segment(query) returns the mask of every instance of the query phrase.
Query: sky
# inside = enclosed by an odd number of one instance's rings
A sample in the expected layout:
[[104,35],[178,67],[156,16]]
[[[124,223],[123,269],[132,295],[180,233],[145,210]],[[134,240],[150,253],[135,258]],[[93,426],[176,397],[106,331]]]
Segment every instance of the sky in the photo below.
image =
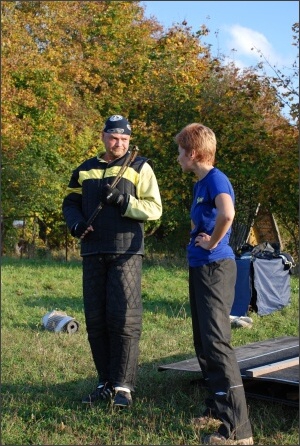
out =
[[[181,23],[185,20],[194,32],[201,29],[201,25],[206,25],[210,32],[208,37],[201,37],[201,43],[211,44],[211,52],[213,56],[223,55],[240,68],[254,67],[261,59],[259,55],[259,50],[270,64],[281,70],[286,75],[291,72],[291,67],[298,55],[298,48],[292,45],[293,39],[292,25],[299,20],[299,1],[141,1],[141,5],[145,8],[145,17],[154,17],[165,29],[169,28],[175,23]],[[250,50],[254,47],[258,50]]]

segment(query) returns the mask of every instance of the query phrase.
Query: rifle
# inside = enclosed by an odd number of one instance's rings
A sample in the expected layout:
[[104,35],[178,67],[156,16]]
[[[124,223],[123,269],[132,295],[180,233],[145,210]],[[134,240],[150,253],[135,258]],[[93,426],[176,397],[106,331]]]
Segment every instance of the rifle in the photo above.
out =
[[[125,172],[130,165],[134,160],[136,157],[139,150],[137,146],[135,144],[130,151],[130,148],[128,152],[131,155],[127,156],[119,172],[111,185],[112,188],[115,188],[123,176]],[[91,216],[89,218],[86,225],[90,226],[95,219],[96,217],[103,207],[104,203],[100,202],[93,212]]]

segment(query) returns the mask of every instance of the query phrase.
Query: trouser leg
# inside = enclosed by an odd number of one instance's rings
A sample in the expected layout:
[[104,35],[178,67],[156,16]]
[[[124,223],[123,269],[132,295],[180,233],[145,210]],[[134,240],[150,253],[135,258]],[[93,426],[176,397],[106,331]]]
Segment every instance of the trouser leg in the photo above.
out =
[[142,310],[141,289],[142,255],[123,255],[121,256],[115,256],[108,269],[107,288],[107,324],[110,341],[110,379],[114,386],[122,386],[127,387],[131,390],[134,390],[138,366],[139,344],[142,328]]
[[191,267],[189,269],[189,295],[192,323],[193,338],[196,355],[200,366],[203,377],[207,385],[208,385],[207,365],[203,350],[201,334],[200,325],[200,315],[198,315],[198,310],[200,305],[197,301],[199,297],[198,294],[199,286],[197,282],[197,268]]
[[83,296],[86,327],[87,333],[92,355],[97,372],[98,372],[99,382],[105,382],[109,380],[110,374],[110,344],[107,324],[106,321],[106,300],[107,268],[104,260],[100,255],[94,256],[83,257]]
[[124,386],[134,391],[138,364],[139,344],[142,327],[141,277],[142,271],[142,255],[110,255],[106,254],[101,256],[90,256],[83,259],[83,287],[86,327],[93,358],[99,377],[99,381],[109,381],[115,386]]
[[195,349],[200,366],[211,390],[215,405],[217,415],[223,422],[218,432],[227,437],[233,436],[238,439],[246,438],[252,436],[252,432],[249,420],[243,385],[239,368],[234,351],[230,344],[231,336],[231,329],[229,316],[234,298],[234,288],[236,277],[236,265],[234,260],[227,259],[197,268],[190,268],[190,295],[193,325],[193,332]]

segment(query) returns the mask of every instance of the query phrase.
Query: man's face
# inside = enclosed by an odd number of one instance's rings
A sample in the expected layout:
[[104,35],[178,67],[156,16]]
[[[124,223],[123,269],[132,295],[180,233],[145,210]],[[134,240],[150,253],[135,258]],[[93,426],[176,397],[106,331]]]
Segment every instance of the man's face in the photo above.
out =
[[102,140],[104,144],[106,151],[106,153],[108,160],[113,160],[122,157],[128,150],[129,146],[130,136],[125,134],[113,133],[109,133],[103,132],[102,135]]

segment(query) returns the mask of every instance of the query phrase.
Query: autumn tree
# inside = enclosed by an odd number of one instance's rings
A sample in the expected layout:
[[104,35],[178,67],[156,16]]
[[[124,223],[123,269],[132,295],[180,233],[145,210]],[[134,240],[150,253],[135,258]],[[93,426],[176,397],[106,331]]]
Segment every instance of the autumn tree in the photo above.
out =
[[[3,149],[2,180],[4,186],[2,196],[3,204],[2,209],[5,220],[27,215],[37,215],[50,228],[62,222],[61,203],[70,172],[78,162],[100,150],[100,131],[107,114],[118,113],[130,114],[126,96],[131,97],[130,85],[137,87],[138,71],[143,70],[144,46],[152,39],[151,34],[159,27],[150,21],[143,19],[142,9],[134,2],[2,2],[2,108],[3,120],[2,145]],[[136,74],[136,80],[132,74],[133,70]]]
[[[261,61],[255,69],[262,81],[260,108],[269,138],[269,153],[270,157],[267,171],[263,183],[261,201],[269,207],[276,217],[284,237],[288,240],[285,244],[287,249],[297,258],[298,254],[299,230],[299,157],[298,149],[299,139],[299,55],[291,66],[282,68],[271,64],[262,52],[258,51]],[[299,49],[299,22],[292,25],[292,45]],[[267,75],[267,69],[271,71],[271,75]],[[289,116],[288,120],[285,116]]]
[[[183,126],[195,120],[209,126],[216,132],[218,141],[217,164],[228,174],[234,185],[237,196],[237,223],[246,224],[257,202],[268,197],[268,202],[286,217],[286,226],[294,221],[296,188],[294,178],[290,205],[285,207],[276,184],[278,176],[287,183],[282,166],[291,166],[294,161],[294,142],[297,134],[280,114],[280,107],[275,86],[252,70],[241,72],[233,66],[226,66],[221,59],[212,58],[208,47],[202,44],[202,37],[208,32],[204,25],[194,33],[185,21],[166,30],[154,20],[145,18],[140,2],[84,1],[2,1],[1,6],[2,22],[2,209],[5,226],[9,226],[12,219],[30,215],[38,219],[46,229],[48,247],[61,247],[63,219],[61,204],[71,171],[83,160],[103,150],[100,136],[104,122],[109,115],[119,113],[128,116],[133,128],[132,142],[139,146],[141,154],[152,160],[160,187],[163,201],[163,215],[160,221],[147,225],[147,233],[166,237],[182,235],[182,244],[188,239],[191,193],[195,178],[182,174],[176,160],[178,151],[173,138]],[[290,158],[284,149],[289,147],[293,154]]]

